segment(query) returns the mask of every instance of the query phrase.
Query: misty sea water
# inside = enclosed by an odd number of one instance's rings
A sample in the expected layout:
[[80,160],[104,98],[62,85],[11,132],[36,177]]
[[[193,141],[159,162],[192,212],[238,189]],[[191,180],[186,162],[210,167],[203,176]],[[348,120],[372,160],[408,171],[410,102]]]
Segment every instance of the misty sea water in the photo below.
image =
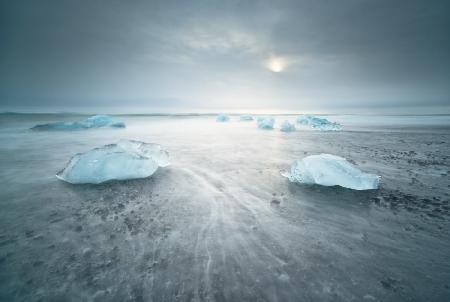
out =
[[[343,125],[342,131],[322,132],[298,125],[295,132],[283,132],[278,130],[284,120],[295,122],[296,115],[273,115],[275,125],[273,130],[258,129],[256,121],[242,122],[237,115],[230,115],[230,121],[217,124],[215,115],[118,115],[127,128],[105,128],[69,131],[32,131],[33,126],[49,122],[81,120],[89,116],[73,114],[0,114],[0,301],[350,301],[445,301],[450,299],[450,241],[449,230],[450,116],[383,116],[331,115],[326,118]],[[169,153],[171,165],[144,179],[108,182],[100,185],[72,185],[57,179],[55,175],[64,168],[73,155],[125,139],[161,144]],[[288,169],[294,160],[321,153],[328,153],[346,158],[364,172],[381,175],[380,189],[376,190],[355,191],[339,187],[308,186],[291,183],[279,174],[281,170]]]

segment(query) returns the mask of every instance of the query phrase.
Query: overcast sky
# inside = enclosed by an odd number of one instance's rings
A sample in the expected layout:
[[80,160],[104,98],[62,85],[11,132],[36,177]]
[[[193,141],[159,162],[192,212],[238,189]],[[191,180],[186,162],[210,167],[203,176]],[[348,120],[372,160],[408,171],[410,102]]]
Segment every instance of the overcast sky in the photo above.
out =
[[329,1],[115,1],[38,1],[2,0],[0,6],[0,108],[84,108],[88,107],[121,108],[128,111],[132,108],[144,108],[148,111],[167,111],[242,109],[270,109],[303,111],[350,112],[378,110],[415,110],[442,113],[442,107],[450,107],[450,1],[379,0]]

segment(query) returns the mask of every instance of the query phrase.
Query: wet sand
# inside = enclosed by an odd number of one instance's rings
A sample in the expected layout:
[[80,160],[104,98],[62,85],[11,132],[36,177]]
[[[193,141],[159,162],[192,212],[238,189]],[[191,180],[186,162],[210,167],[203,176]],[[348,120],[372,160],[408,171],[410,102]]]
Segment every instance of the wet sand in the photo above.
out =
[[[0,193],[0,301],[445,301],[450,299],[450,203],[450,125],[373,125],[353,124],[342,132],[326,133],[302,129],[293,133],[256,129],[254,122],[215,123],[213,117],[123,117],[128,126],[125,130],[107,129],[71,132],[34,132],[27,130],[38,122],[53,120],[55,116],[12,117],[2,115],[0,137],[1,188]],[[98,185],[69,185],[53,177],[67,162],[72,155],[100,145],[117,142],[121,137],[162,144],[171,154],[171,166],[158,170],[151,178]],[[290,183],[279,173],[297,159],[320,153],[329,153],[345,157],[364,171],[382,176],[380,190],[354,191],[338,187],[307,186]],[[285,119],[276,117],[278,123]]]

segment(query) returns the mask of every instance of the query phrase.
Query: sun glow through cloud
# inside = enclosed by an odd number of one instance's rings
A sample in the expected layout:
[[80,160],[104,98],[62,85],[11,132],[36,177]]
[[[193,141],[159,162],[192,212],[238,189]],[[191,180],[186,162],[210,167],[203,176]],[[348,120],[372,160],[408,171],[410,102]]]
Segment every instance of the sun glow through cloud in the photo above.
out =
[[287,63],[286,59],[279,57],[272,57],[268,60],[267,64],[267,68],[273,72],[278,73],[284,71],[287,67]]

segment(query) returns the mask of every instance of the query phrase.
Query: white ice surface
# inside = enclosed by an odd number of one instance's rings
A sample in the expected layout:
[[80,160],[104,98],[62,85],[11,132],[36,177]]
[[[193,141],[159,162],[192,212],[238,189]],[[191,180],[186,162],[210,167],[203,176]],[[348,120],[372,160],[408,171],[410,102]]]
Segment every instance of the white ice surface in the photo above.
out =
[[78,154],[73,157],[62,171],[57,174],[57,178],[73,184],[91,183],[96,184],[111,180],[121,180],[143,178],[149,177],[156,171],[158,167],[164,167],[169,165],[169,157],[167,152],[162,149],[160,145],[129,140],[122,140],[117,144],[113,144],[94,149],[85,153]]
[[258,117],[257,122],[258,128],[263,129],[273,129],[275,121],[274,118],[268,117]]
[[325,118],[322,118],[310,115],[302,115],[297,118],[297,123],[304,125],[308,125],[312,128],[316,130],[327,131],[337,131],[341,130],[342,126],[338,123],[332,122]]
[[292,165],[289,172],[283,172],[282,175],[286,177],[292,182],[296,182],[306,184],[316,184],[326,186],[340,186],[356,190],[364,190],[377,189],[379,184],[380,176],[372,174],[365,173],[361,171],[345,159],[341,157],[329,154],[310,155],[300,160],[296,160]]

